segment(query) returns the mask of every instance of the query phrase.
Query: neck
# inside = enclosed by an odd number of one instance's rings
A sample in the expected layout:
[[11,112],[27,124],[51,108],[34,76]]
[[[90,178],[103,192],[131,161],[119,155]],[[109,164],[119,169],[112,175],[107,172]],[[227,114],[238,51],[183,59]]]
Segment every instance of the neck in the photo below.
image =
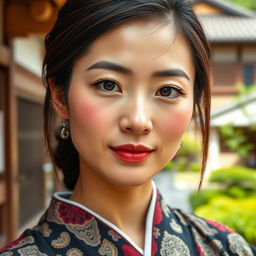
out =
[[80,172],[80,174],[75,189],[70,199],[75,201],[87,207],[100,215],[104,218],[112,223],[129,236],[143,249],[144,244],[144,237],[146,217],[152,194],[152,185],[151,180],[142,185],[130,187],[119,186],[108,182],[95,174],[91,175],[85,172]]

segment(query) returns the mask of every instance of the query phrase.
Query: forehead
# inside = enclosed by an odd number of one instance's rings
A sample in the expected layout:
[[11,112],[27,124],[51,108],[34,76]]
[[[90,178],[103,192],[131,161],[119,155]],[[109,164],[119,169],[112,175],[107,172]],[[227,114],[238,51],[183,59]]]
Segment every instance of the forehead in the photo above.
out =
[[119,26],[105,33],[95,40],[90,46],[89,50],[84,57],[85,61],[90,63],[102,60],[111,60],[122,64],[126,66],[133,66],[134,69],[143,67],[144,68],[150,67],[154,69],[161,68],[161,65],[168,65],[171,67],[187,69],[187,72],[193,73],[194,71],[192,54],[189,45],[183,36],[177,32],[173,23],[168,24],[162,20],[133,20]]

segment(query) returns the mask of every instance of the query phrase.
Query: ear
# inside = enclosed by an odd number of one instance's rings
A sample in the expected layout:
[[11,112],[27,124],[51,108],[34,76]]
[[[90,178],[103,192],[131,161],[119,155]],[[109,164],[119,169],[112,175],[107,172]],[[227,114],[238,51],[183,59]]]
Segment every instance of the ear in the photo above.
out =
[[53,78],[49,78],[48,81],[48,83],[50,87],[51,97],[52,103],[54,107],[55,110],[60,117],[65,119],[69,119],[69,112],[66,100],[65,99],[63,89],[62,89],[58,86],[55,85],[55,82]]

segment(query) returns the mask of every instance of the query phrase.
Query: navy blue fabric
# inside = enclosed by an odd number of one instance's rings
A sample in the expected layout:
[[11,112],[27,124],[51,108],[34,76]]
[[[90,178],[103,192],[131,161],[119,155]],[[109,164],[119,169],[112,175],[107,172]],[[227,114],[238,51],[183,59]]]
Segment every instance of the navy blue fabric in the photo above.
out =
[[[128,241],[121,235],[99,219],[78,206],[53,198],[48,209],[41,218],[38,225],[31,229],[27,229],[18,239],[0,250],[0,256],[44,256],[46,255],[53,256],[68,255],[66,256],[95,255],[130,256],[141,256],[142,254]],[[152,252],[150,256],[166,256],[170,255],[181,256],[226,256],[230,255],[239,256],[251,256],[256,255],[256,249],[248,244],[243,238],[232,230],[221,224],[189,214],[177,209],[173,209],[166,205],[158,191],[154,214],[152,238]]]

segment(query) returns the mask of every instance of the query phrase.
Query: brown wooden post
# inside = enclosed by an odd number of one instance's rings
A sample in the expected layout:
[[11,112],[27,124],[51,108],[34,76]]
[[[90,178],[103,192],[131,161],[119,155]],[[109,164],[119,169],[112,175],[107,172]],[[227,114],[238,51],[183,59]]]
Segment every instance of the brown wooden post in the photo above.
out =
[[16,100],[15,95],[13,81],[13,73],[14,65],[13,58],[12,43],[10,43],[10,61],[9,66],[7,70],[7,78],[6,95],[5,128],[6,150],[6,179],[7,187],[6,185],[7,205],[7,241],[12,241],[17,236],[18,228],[18,222],[19,216],[18,209],[18,185],[17,181],[18,163],[17,128]]
[[[7,230],[6,217],[7,216],[6,207],[7,200],[6,199],[6,174],[5,165],[7,165],[4,162],[2,172],[0,174],[0,233],[2,237],[2,239],[0,239],[0,246],[1,248],[4,244],[6,240],[6,235]],[[0,45],[0,110],[3,114],[4,112],[3,118],[5,114],[6,103],[5,102],[6,78],[6,71],[8,67],[8,50],[2,45]],[[5,139],[0,138],[0,142],[1,146],[3,146],[3,158],[5,155]],[[4,127],[0,127],[0,129],[3,129],[3,134],[0,135],[4,135],[5,131],[4,132]],[[5,162],[5,158],[4,157],[3,161]],[[4,120],[0,120],[3,121],[4,123]]]

